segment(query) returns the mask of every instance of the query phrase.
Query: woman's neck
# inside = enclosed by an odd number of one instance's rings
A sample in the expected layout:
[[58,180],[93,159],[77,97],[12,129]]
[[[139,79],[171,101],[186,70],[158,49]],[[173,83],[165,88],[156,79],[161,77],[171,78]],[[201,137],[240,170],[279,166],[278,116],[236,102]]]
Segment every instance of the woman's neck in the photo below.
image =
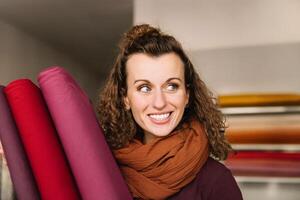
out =
[[143,139],[143,144],[147,144],[156,138],[153,134],[144,132]]

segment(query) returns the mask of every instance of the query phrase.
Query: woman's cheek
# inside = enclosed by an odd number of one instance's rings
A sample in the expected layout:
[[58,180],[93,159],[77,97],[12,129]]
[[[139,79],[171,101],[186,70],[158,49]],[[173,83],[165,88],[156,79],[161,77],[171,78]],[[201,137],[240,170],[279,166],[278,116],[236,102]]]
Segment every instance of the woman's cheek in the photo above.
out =
[[146,108],[149,101],[149,98],[145,97],[144,95],[138,94],[134,94],[132,97],[132,106],[134,109],[139,111],[140,112],[141,112]]

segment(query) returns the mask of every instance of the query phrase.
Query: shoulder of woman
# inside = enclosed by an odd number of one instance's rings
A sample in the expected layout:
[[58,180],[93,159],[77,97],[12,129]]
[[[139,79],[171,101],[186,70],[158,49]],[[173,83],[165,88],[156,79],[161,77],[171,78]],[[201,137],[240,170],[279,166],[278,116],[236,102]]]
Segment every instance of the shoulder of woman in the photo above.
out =
[[199,189],[203,188],[204,189],[205,187],[205,192],[208,198],[206,199],[215,200],[219,199],[226,200],[242,200],[242,194],[236,181],[230,170],[223,164],[209,157],[206,164],[199,173],[197,178],[198,184]]
[[176,198],[170,198],[178,200],[183,199],[219,200],[219,199],[226,200],[243,200],[242,195],[240,190],[230,170],[226,166],[219,162],[209,157],[205,164],[199,172],[194,180],[189,184],[183,188],[181,190],[178,194],[174,196]]

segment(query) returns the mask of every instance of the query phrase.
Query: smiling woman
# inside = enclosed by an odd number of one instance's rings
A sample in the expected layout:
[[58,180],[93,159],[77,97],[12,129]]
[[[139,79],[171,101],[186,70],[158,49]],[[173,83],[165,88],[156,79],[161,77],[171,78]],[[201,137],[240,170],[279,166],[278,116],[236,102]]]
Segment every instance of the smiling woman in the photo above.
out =
[[119,53],[105,86],[100,94],[98,108],[99,120],[109,144],[113,152],[133,197],[139,199],[208,199],[215,200],[220,199],[237,200],[242,199],[241,193],[230,171],[223,165],[212,158],[221,160],[226,158],[231,148],[224,136],[225,125],[222,114],[217,108],[213,96],[194,69],[192,64],[179,43],[174,37],[163,33],[158,29],[144,24],[132,27],[122,38],[119,47]]
[[167,53],[158,57],[154,57],[141,53],[137,53],[130,57],[127,62],[127,93],[125,100],[126,108],[131,110],[134,119],[143,130],[144,135],[143,142],[148,143],[157,136],[167,136],[178,125],[182,118],[185,107],[188,102],[189,96],[184,83],[184,67],[182,62],[179,57],[174,53]]

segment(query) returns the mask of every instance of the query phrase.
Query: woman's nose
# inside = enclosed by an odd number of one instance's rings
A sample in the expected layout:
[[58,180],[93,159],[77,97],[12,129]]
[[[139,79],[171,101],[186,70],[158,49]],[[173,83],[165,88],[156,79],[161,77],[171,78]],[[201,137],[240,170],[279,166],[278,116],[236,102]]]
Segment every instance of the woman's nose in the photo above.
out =
[[153,107],[157,109],[161,109],[165,107],[166,105],[166,98],[164,93],[162,92],[164,91],[158,90],[154,93],[153,102]]

